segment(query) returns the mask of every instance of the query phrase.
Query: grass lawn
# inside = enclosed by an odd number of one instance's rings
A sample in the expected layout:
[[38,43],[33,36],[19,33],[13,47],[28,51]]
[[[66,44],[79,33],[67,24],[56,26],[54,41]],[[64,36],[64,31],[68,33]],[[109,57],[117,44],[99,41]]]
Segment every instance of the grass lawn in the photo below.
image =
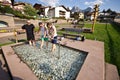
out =
[[[113,64],[116,65],[119,71],[119,75],[120,73],[120,26],[118,26],[115,24],[96,24],[94,33],[88,34],[90,33],[83,33],[86,37],[88,39],[93,39],[94,40],[95,39],[101,41],[105,42],[104,43],[105,49],[105,61]],[[91,26],[91,24],[87,24],[84,26]]]
[[[118,26],[114,24],[111,24],[107,23],[109,24],[97,23],[95,26],[95,28],[94,33],[81,33],[86,36],[85,37],[88,39],[96,40],[105,42],[104,43],[105,51],[105,61],[112,64],[116,65],[118,69],[119,73],[120,76],[120,26]],[[93,25],[91,24],[87,24],[86,22],[85,27],[89,28]],[[57,32],[60,34],[64,31],[59,31],[61,32]],[[75,32],[70,32],[71,34],[75,34]]]
[[7,42],[9,43],[0,44],[0,47],[3,46],[15,43],[13,42]]
[[[14,39],[12,42],[9,42],[0,44],[0,47],[7,45],[13,44],[16,43]],[[25,39],[20,39],[22,40],[18,40],[18,42],[24,42],[28,40]]]

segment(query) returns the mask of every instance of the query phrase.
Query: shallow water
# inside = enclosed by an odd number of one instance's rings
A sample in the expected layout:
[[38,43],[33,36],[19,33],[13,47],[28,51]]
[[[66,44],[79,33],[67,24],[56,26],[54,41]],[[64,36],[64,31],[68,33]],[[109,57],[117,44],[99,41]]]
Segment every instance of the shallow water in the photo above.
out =
[[53,52],[54,53],[50,52],[51,45],[52,47],[51,43],[49,43],[48,50],[44,45],[43,49],[39,49],[40,43],[41,42],[38,42],[36,43],[37,47],[30,46],[27,44],[17,46],[13,47],[13,48],[18,55],[21,59],[21,60],[25,62],[35,74],[40,80],[75,80],[76,77],[82,66],[87,55],[87,54],[80,51],[69,48],[63,46],[57,45],[56,46],[57,49]]

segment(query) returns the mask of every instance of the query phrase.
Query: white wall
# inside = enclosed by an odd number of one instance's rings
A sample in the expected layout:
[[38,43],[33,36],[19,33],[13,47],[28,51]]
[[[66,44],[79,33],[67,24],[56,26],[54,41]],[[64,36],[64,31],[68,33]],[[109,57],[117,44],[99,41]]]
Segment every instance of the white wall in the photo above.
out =
[[53,10],[55,9],[51,10],[48,12],[48,16],[51,17],[55,17],[55,10]]
[[45,16],[48,16],[48,12],[49,8],[45,8]]
[[63,7],[55,7],[54,9],[50,10],[48,9],[50,8],[46,8],[45,11],[45,15],[49,16],[50,17],[60,17],[59,10],[60,12],[60,10],[65,12],[65,15],[64,15],[66,19],[70,18],[70,11],[66,11]]
[[66,12],[65,18],[68,19],[70,18],[70,12]]
[[59,7],[55,7],[55,17],[59,17],[60,16],[59,13],[59,9],[60,11]]
[[65,12],[65,15],[64,15],[66,19],[70,18],[70,12],[65,10],[63,7],[56,7],[55,10],[56,13],[55,17],[60,17],[59,10],[60,12],[60,10]]
[[79,17],[80,19],[84,19],[84,14],[83,13],[79,13]]

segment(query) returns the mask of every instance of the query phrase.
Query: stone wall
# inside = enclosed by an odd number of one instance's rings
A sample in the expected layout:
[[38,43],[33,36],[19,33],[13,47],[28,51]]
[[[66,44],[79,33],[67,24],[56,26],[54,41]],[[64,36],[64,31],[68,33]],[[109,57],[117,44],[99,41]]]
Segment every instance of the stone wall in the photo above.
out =
[[[25,24],[26,24],[27,19],[24,19],[14,18],[15,25],[16,27],[20,27]],[[57,20],[57,23],[55,24],[62,24],[67,23],[67,20],[57,19],[59,20],[56,19],[51,19],[53,20],[49,20],[45,22],[55,22],[53,21]],[[43,21],[39,20],[35,20],[31,19],[30,21],[32,21],[30,22],[36,26],[38,26],[38,23]]]
[[32,24],[33,24],[37,27],[39,22],[41,22],[41,20],[30,20]]
[[8,15],[4,15],[0,14],[0,21],[2,21],[7,22],[9,27],[15,27],[14,23],[14,19],[13,16]]
[[57,20],[57,24],[62,24],[67,23],[67,20],[62,19],[50,19],[46,21],[49,22],[55,22]]
[[[24,25],[25,23],[26,25],[27,19],[14,18],[15,26],[16,27],[20,27]],[[37,27],[39,22],[42,22],[39,20],[35,20],[31,19],[31,21],[30,19],[31,23],[35,25],[35,27]]]
[[[4,15],[0,14],[0,21],[2,21],[7,22],[9,27],[12,28],[16,27],[19,28],[23,25],[26,24],[27,19],[22,19],[18,18],[8,15]],[[46,22],[52,22],[56,20],[57,20],[57,24],[66,23],[68,21],[59,19],[58,20],[56,19],[51,20],[53,21],[49,20]],[[36,26],[38,26],[38,23],[42,21],[40,20],[35,20],[31,19],[30,21],[32,21],[30,22]]]

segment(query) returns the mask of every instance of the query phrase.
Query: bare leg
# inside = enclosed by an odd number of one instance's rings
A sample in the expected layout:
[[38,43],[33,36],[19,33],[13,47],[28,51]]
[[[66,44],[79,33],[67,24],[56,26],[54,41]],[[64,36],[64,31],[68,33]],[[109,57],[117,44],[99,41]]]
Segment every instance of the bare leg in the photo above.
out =
[[40,49],[42,49],[42,48],[44,44],[44,40],[41,41]]
[[54,52],[56,48],[56,45],[54,44],[52,44],[52,50],[50,51]]
[[35,42],[36,41],[32,40],[32,44],[35,48]]
[[48,48],[48,41],[46,41],[46,48]]
[[33,41],[29,40],[29,45],[32,46],[32,42]]

